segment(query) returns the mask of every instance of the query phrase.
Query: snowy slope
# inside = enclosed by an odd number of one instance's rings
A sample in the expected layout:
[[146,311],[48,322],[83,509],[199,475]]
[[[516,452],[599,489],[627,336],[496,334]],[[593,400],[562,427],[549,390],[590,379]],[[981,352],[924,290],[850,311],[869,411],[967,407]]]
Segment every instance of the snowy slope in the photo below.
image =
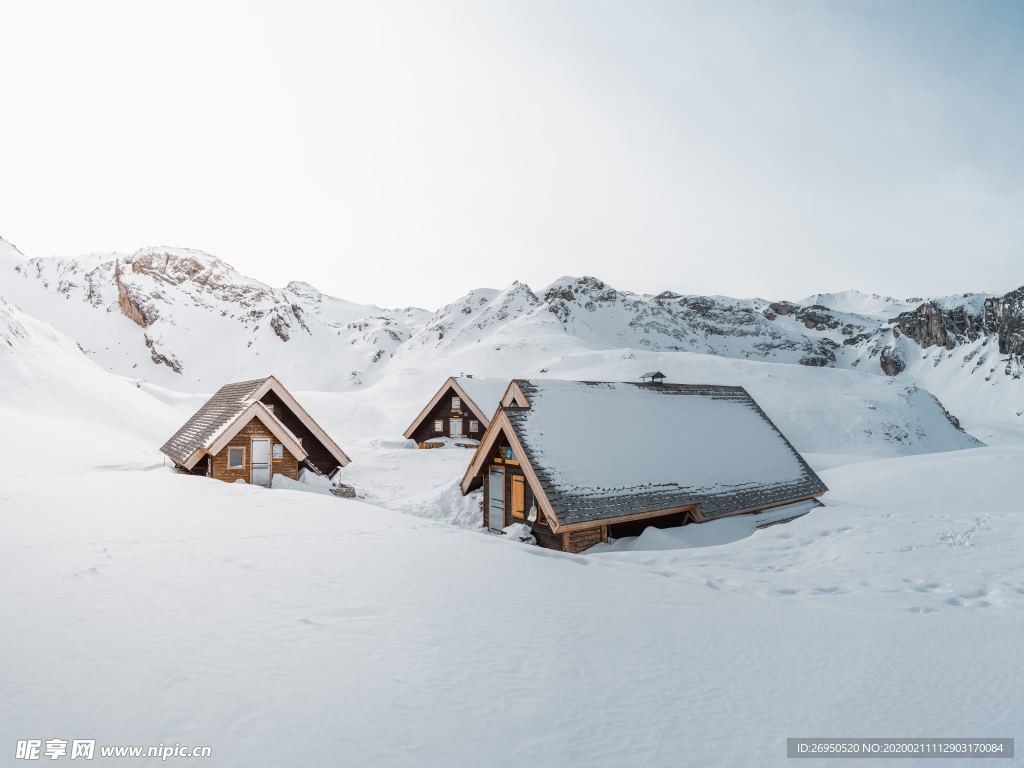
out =
[[501,376],[547,377],[580,380],[631,381],[644,371],[658,369],[666,373],[670,381],[744,386],[800,451],[866,456],[886,456],[952,450],[977,446],[978,442],[952,424],[941,406],[930,393],[900,380],[853,371],[753,362],[692,353],[649,353],[621,350],[574,352],[546,357],[526,346],[521,349],[502,349],[500,355],[479,347],[464,349],[415,369],[406,369],[363,390],[337,393],[304,392],[304,399],[349,442],[377,436],[398,436],[426,402],[450,367],[461,370],[486,370]]
[[25,259],[24,255],[12,244],[0,236],[0,272],[6,274],[8,270],[12,269]]
[[892,297],[852,290],[836,292],[811,294],[795,303],[801,306],[822,306],[840,312],[874,318],[885,321],[903,312],[912,310],[924,300],[919,298],[902,300]]
[[[351,765],[784,766],[787,735],[1016,734],[1024,717],[1018,681],[1024,670],[1024,574],[1018,481],[1024,460],[1021,451],[982,449],[853,465],[826,473],[829,506],[787,525],[752,531],[724,546],[567,556],[324,496],[234,486],[163,472],[97,473],[70,479],[4,478],[2,507],[9,523],[0,544],[4,589],[0,612],[5,663],[0,668],[0,740],[89,737],[105,744],[211,744],[210,766],[316,766],[339,759]],[[534,638],[538,647],[510,648],[514,637]],[[516,588],[495,591],[495,573]]]
[[5,439],[0,442],[0,463],[38,462],[40,466],[79,470],[103,466],[136,466],[160,464],[155,441],[175,423],[174,413],[131,383],[100,368],[83,354],[72,340],[0,298],[0,419]]

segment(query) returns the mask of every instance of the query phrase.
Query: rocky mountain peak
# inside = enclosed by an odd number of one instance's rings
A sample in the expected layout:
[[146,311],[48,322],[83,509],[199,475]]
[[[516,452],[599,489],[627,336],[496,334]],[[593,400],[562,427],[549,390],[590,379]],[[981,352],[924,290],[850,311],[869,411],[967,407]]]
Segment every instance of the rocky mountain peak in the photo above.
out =
[[322,302],[323,298],[323,294],[315,287],[307,282],[299,281],[293,281],[288,283],[285,289],[287,292],[307,302],[314,304]]

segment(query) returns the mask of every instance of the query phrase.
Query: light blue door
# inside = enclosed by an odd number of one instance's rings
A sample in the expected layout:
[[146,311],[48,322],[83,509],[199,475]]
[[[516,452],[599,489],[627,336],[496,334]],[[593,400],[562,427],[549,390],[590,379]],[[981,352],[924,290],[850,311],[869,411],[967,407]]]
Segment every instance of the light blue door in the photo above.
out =
[[488,505],[488,529],[500,531],[504,528],[504,470],[491,468],[489,472]]
[[262,438],[253,438],[251,442],[251,484],[269,487],[271,483],[271,440]]

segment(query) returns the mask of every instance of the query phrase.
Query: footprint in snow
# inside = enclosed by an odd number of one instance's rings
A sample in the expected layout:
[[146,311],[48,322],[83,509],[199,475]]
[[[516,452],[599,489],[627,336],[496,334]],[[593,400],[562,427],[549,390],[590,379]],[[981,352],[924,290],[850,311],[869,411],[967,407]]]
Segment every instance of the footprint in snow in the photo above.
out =
[[161,692],[165,692],[168,690],[190,682],[191,678],[186,674],[178,672],[173,674],[162,681],[158,688]]

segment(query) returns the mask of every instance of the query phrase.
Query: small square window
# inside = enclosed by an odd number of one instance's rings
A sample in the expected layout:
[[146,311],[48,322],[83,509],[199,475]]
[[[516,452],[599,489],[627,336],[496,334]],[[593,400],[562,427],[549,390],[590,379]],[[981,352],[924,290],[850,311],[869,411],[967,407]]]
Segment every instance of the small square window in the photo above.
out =
[[469,431],[474,433],[479,431],[479,422],[476,420],[470,420],[469,425]]
[[284,445],[276,442],[273,446],[273,459],[279,460],[284,458]]
[[461,410],[461,398],[456,396],[452,398],[452,410]]
[[443,420],[434,420],[434,431],[438,433],[443,433],[444,429],[444,424]]
[[244,447],[229,447],[228,452],[228,469],[244,469]]

